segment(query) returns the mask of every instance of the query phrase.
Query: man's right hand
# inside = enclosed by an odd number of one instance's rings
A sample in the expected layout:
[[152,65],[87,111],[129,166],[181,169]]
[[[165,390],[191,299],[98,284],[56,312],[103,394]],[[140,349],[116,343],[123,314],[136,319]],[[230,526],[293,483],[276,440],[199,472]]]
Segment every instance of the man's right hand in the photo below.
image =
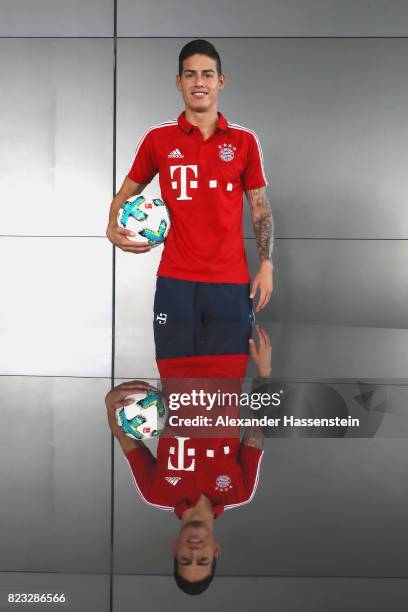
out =
[[135,236],[135,233],[130,230],[120,227],[116,224],[109,223],[107,227],[106,234],[107,238],[116,246],[122,250],[138,254],[143,253],[150,251],[152,247],[146,245],[146,243],[134,241],[129,239],[128,236]]
[[137,380],[127,381],[118,385],[110,390],[105,397],[105,403],[107,411],[108,421],[110,425],[112,424],[116,425],[116,420],[115,416],[116,410],[130,404],[135,400],[131,399],[127,400],[126,398],[131,395],[137,393],[145,392],[153,388],[148,382]]
[[137,183],[126,176],[119,191],[115,196],[111,204],[109,215],[109,219],[106,231],[106,235],[110,242],[122,250],[138,254],[150,251],[152,247],[146,245],[146,243],[130,240],[129,237],[137,235],[130,230],[120,227],[117,223],[117,218],[119,209],[122,203],[135,195],[139,195],[147,185]]
[[133,403],[134,399],[125,399],[133,394],[146,391],[152,388],[146,381],[133,380],[135,381],[125,382],[115,387],[109,391],[105,398],[105,403],[107,411],[107,415],[108,423],[112,433],[116,438],[120,444],[124,453],[131,451],[135,448],[139,448],[144,446],[143,442],[139,440],[135,440],[125,434],[116,422],[116,411],[121,408]]

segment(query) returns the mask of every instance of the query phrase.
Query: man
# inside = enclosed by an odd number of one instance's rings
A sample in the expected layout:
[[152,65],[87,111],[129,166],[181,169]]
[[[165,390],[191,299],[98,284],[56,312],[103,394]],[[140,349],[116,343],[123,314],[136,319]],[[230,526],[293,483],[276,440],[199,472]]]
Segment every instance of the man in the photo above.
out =
[[[252,299],[259,293],[256,311],[262,310],[269,301],[272,291],[272,268],[273,220],[265,189],[267,183],[263,168],[262,152],[256,133],[230,122],[218,111],[218,96],[225,82],[219,55],[211,43],[204,40],[194,40],[184,46],[179,55],[179,73],[176,78],[176,84],[184,100],[185,109],[177,119],[148,129],[138,143],[134,162],[120,189],[111,204],[107,235],[112,243],[126,252],[143,253],[151,249],[144,244],[128,240],[132,232],[117,226],[117,213],[122,203],[132,196],[140,194],[158,171],[160,180],[161,194],[169,209],[172,223],[159,266],[154,310],[156,319],[160,322],[182,321],[188,323],[197,317],[203,320],[225,320],[241,322],[253,319]],[[242,195],[244,190],[249,201],[260,261],[260,266],[250,290],[250,280],[244,247],[242,224]]]

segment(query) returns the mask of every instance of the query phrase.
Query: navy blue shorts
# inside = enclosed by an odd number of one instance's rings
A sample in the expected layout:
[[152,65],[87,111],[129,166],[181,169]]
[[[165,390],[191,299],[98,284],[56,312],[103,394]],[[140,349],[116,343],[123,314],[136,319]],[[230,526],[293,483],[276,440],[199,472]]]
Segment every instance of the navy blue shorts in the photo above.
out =
[[248,353],[248,341],[252,333],[252,324],[254,320],[253,308],[249,284],[194,282],[158,276],[154,304],[154,332],[157,358],[164,358],[194,355],[229,354],[241,354]]

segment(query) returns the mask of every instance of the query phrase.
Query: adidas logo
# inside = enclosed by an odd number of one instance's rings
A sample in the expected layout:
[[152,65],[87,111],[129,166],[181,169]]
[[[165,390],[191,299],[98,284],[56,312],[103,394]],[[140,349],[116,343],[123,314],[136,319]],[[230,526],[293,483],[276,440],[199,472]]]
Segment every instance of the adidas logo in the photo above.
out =
[[177,484],[181,479],[181,477],[165,477],[165,480],[174,486],[178,485]]
[[179,149],[174,149],[173,151],[168,154],[168,158],[183,158],[184,156],[180,151]]

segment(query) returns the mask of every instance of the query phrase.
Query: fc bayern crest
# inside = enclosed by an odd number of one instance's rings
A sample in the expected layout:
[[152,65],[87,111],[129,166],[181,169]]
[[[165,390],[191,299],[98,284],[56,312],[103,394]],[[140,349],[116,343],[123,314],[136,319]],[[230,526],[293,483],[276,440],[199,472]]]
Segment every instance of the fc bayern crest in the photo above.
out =
[[227,475],[219,475],[216,479],[216,487],[214,487],[218,490],[224,490],[232,488],[231,483],[231,478]]
[[234,147],[230,144],[224,143],[222,145],[218,145],[219,149],[219,155],[221,159],[222,160],[226,162],[232,161],[234,158],[234,152],[236,149],[236,147]]

